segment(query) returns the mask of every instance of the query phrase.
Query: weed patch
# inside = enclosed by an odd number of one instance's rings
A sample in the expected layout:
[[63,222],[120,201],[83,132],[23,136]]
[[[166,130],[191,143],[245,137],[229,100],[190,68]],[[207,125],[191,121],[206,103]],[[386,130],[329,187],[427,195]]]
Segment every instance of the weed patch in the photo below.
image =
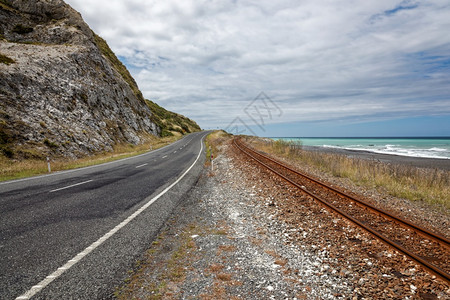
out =
[[445,170],[417,168],[412,166],[397,164],[388,164],[376,161],[353,158],[340,154],[326,153],[302,150],[301,145],[297,145],[284,141],[279,141],[271,142],[264,140],[254,140],[250,141],[254,147],[265,152],[278,155],[289,160],[294,164],[305,164],[314,167],[323,172],[338,177],[348,178],[356,184],[372,189],[372,188],[384,190],[393,196],[407,199],[413,201],[420,201],[440,207],[450,208],[450,172]]
[[33,28],[28,26],[24,26],[23,24],[17,24],[12,30],[12,32],[20,34],[27,34],[33,32],[34,29]]
[[[16,151],[5,144],[0,143],[0,181],[16,179],[43,174],[48,172],[46,160],[44,155],[38,151],[31,149],[23,149],[19,147]],[[141,154],[146,152],[150,149],[154,150],[160,148],[176,141],[179,137],[160,138],[150,137],[148,141],[140,145],[120,144],[115,146],[113,151],[100,153],[95,155],[74,160],[68,160],[63,158],[51,159],[51,165],[52,171],[57,171],[80,168],[99,164],[117,160]],[[44,144],[51,149],[59,147],[57,144],[47,140],[47,143],[44,139]],[[16,160],[11,160],[8,156],[17,156],[20,154],[24,159]],[[1,139],[7,139],[6,132],[4,137],[0,136]],[[12,151],[9,155],[5,151]]]
[[12,59],[7,56],[0,53],[0,63],[2,63],[8,65],[15,63],[15,60]]

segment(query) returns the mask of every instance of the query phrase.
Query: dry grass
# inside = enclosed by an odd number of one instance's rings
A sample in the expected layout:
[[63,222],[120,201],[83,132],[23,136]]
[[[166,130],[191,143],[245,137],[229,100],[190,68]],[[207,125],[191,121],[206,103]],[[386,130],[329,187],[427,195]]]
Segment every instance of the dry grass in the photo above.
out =
[[218,131],[214,131],[207,136],[205,140],[206,150],[206,154],[207,158],[206,163],[208,166],[210,163],[211,152],[213,154],[214,158],[218,157],[220,154],[219,147],[224,141],[228,139],[231,135],[222,130],[216,130]]
[[233,245],[220,245],[219,248],[221,251],[232,252],[236,251],[238,249]]
[[[172,136],[170,137],[160,138],[150,137],[145,143],[138,145],[125,144],[117,145],[112,152],[105,152],[78,159],[70,160],[66,158],[59,158],[51,161],[51,170],[54,171],[73,169],[99,164],[137,155],[144,153],[152,149],[154,150],[160,148],[176,141],[179,137]],[[47,162],[44,160],[32,159],[16,160],[12,160],[0,155],[0,181],[11,180],[48,173]]]
[[216,263],[214,263],[210,265],[209,270],[210,272],[215,273],[221,271],[223,268],[224,270],[224,265]]
[[[192,265],[199,258],[195,255],[198,250],[195,242],[192,237],[193,234],[202,234],[209,232],[209,228],[205,228],[195,223],[191,223],[186,226],[179,235],[174,236],[165,231],[158,236],[157,241],[153,242],[151,247],[145,254],[143,260],[139,261],[122,286],[116,288],[114,293],[115,299],[125,300],[128,299],[142,299],[142,294],[146,294],[144,299],[175,299],[180,298],[178,294],[180,290],[178,287],[182,285],[189,269],[192,269]],[[213,267],[219,271],[222,268],[218,265]],[[166,248],[170,244],[171,250],[167,253]],[[152,274],[150,277],[149,272]]]
[[279,256],[276,252],[276,251],[269,249],[270,250],[265,250],[264,252],[269,255],[275,258],[279,258]]
[[348,178],[357,184],[369,188],[374,188],[387,191],[390,195],[415,201],[422,201],[443,208],[450,208],[450,171],[435,169],[427,169],[398,164],[388,164],[377,161],[353,158],[350,158],[344,155],[302,150],[301,145],[283,141],[268,142],[260,139],[251,141],[252,145],[256,148],[265,152],[275,154],[288,159],[294,163],[309,165],[334,176]]
[[232,276],[232,274],[226,273],[220,273],[218,274],[217,275],[217,279],[221,280],[222,281],[230,281]]
[[287,259],[276,259],[274,263],[281,266],[285,266],[287,263],[288,262]]

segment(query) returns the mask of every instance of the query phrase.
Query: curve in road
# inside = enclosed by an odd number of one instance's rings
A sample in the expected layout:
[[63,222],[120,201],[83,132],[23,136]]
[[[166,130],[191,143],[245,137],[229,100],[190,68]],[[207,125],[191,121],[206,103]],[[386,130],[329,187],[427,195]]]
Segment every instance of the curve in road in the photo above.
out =
[[0,294],[2,299],[28,299],[33,296],[38,299],[75,298],[79,299],[108,298],[126,273],[147,248],[172,210],[197,179],[203,164],[203,139],[209,132],[193,133],[166,147],[138,156],[101,165],[22,180],[8,182],[0,185],[0,208]]

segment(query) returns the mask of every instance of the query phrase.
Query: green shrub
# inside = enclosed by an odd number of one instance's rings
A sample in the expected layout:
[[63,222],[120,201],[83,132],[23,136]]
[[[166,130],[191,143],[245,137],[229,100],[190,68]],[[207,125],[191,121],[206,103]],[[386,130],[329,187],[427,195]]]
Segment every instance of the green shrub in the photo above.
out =
[[0,63],[7,64],[5,65],[9,65],[11,64],[16,62],[12,59],[2,54],[0,54]]
[[44,139],[43,143],[50,148],[53,148],[54,149],[59,147],[60,146],[56,143],[52,142],[47,139]]
[[164,128],[161,132],[161,137],[166,137],[173,136],[173,133],[165,129]]
[[183,124],[182,122],[181,127],[186,133],[191,133],[189,128],[188,125],[187,126],[184,122]]
[[6,131],[2,127],[4,126],[1,126],[0,129],[0,145],[5,145],[10,142],[10,138]]
[[21,24],[17,24],[13,29],[12,31],[19,34],[27,34],[33,31],[33,28],[31,27],[25,26]]
[[4,0],[0,0],[0,7],[7,11],[12,11],[12,12],[16,10],[10,6],[12,5],[8,2],[10,1]]
[[0,145],[0,151],[5,157],[9,158],[13,158],[14,156],[14,152],[9,146],[5,145]]
[[193,131],[199,131],[202,129],[194,121],[190,119],[176,113],[167,110],[160,106],[154,102],[147,100],[146,102],[148,106],[152,112],[151,120],[163,131],[176,131],[182,134],[190,133]]
[[118,59],[105,40],[93,32],[94,36],[95,42],[97,46],[101,52],[108,60],[112,64],[115,69],[127,83],[130,87],[135,95],[139,100],[143,102],[145,101],[142,94],[137,85],[134,79],[129,72],[124,64]]

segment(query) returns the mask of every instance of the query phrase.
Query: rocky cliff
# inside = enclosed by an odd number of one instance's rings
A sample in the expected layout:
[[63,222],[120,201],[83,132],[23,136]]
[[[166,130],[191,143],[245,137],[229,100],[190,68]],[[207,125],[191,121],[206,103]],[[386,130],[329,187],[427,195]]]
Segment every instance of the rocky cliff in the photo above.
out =
[[95,152],[111,150],[114,145],[120,143],[138,144],[150,135],[161,135],[160,125],[147,104],[132,77],[103,40],[94,33],[82,19],[79,13],[60,0],[0,0],[0,150],[5,156],[28,157],[47,155],[80,156]]

